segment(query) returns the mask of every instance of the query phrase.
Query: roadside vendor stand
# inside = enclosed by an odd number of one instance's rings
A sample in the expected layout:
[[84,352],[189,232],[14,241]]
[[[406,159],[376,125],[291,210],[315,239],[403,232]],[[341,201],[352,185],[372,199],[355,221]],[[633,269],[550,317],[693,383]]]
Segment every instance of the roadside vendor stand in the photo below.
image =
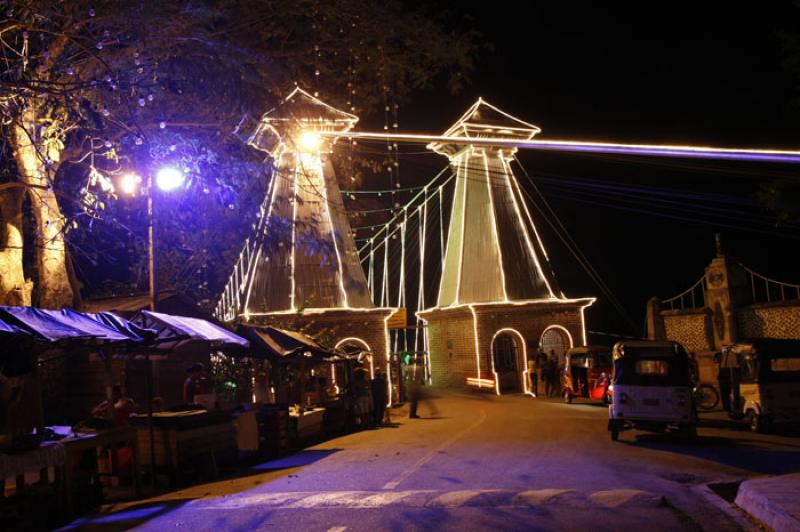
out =
[[[150,402],[145,416],[134,417],[133,422],[137,429],[137,439],[142,451],[142,462],[148,465],[153,483],[157,472],[164,471],[173,483],[181,481],[184,466],[197,465],[202,458],[209,458],[211,476],[217,475],[217,460],[225,456],[235,458],[236,440],[230,414],[189,407],[172,411],[154,413]],[[215,350],[234,356],[241,356],[249,346],[248,341],[213,323],[202,319],[170,315],[143,310],[136,314],[130,321],[137,326],[155,332],[155,338],[151,347],[143,350],[148,363],[151,355],[167,354],[173,357],[186,357],[193,353]],[[153,387],[148,382],[148,390]],[[151,378],[149,370],[146,377]]]
[[[77,353],[99,350],[104,357],[109,350],[122,349],[132,341],[132,337],[118,332],[87,315],[82,315],[68,309],[57,311],[23,307],[0,307],[0,321],[2,325],[2,356],[0,360],[0,385],[3,395],[3,411],[0,415],[0,460],[0,478],[5,496],[6,478],[15,477],[15,496],[18,498],[26,493],[26,479],[38,474],[37,487],[50,486],[50,470],[53,475],[52,487],[56,494],[60,516],[67,517],[72,516],[74,495],[81,491],[73,482],[77,464],[84,453],[91,451],[92,460],[96,462],[98,449],[110,448],[112,464],[116,465],[117,450],[121,446],[130,444],[133,464],[132,481],[136,493],[140,495],[140,485],[136,467],[137,451],[134,433],[129,427],[108,428],[87,433],[77,433],[66,427],[60,427],[67,435],[59,435],[44,424],[38,369],[43,357],[54,357],[57,352],[65,360]],[[87,470],[99,486],[98,469],[95,463]],[[48,434],[60,439],[47,441]],[[110,382],[105,391],[110,397]]]
[[[136,493],[140,494],[139,463],[156,464],[155,430],[151,430],[152,411],[150,374],[146,375],[148,393],[145,397],[148,414],[145,426],[109,426],[66,428],[69,434],[54,442],[43,442],[43,434],[49,433],[44,426],[37,367],[41,362],[40,355],[58,353],[63,366],[68,365],[74,354],[98,353],[107,370],[113,357],[131,361],[143,357],[148,363],[151,354],[164,357],[181,357],[188,353],[216,349],[236,352],[249,346],[247,341],[212,323],[199,319],[179,317],[142,311],[130,321],[111,313],[86,314],[67,309],[57,311],[23,307],[0,307],[0,339],[4,348],[0,354],[0,394],[13,392],[14,402],[4,400],[0,414],[0,472],[3,482],[12,472],[20,495],[24,491],[25,473],[40,471],[40,477],[45,483],[49,481],[49,470],[53,469],[54,485],[66,516],[72,513],[77,467],[84,480],[92,478],[99,487],[98,454],[110,456],[112,474],[117,471],[118,451],[123,445],[130,448],[132,483]],[[179,458],[197,447],[202,452],[210,448],[230,449],[231,418],[200,411],[206,414],[194,416],[195,421],[202,419],[224,436],[214,439],[206,429],[189,437],[184,423],[170,431],[171,418],[159,425],[167,435],[180,433],[180,437],[164,437],[161,455],[171,452]],[[112,377],[109,369],[105,384],[106,399],[110,401]],[[16,419],[6,411],[30,413],[25,420]],[[180,465],[182,460],[176,459],[168,464]],[[88,466],[84,458],[90,455],[92,463]],[[2,453],[13,446],[14,454]],[[140,460],[140,455],[146,454],[149,460]]]
[[339,434],[346,431],[349,407],[347,367],[337,370],[337,366],[349,363],[347,357],[323,346],[306,334],[272,327],[243,326],[236,331],[251,342],[251,356],[269,361],[271,369],[271,382],[277,406],[261,408],[276,415],[282,411],[288,419],[288,439],[295,445],[319,440],[326,435]]

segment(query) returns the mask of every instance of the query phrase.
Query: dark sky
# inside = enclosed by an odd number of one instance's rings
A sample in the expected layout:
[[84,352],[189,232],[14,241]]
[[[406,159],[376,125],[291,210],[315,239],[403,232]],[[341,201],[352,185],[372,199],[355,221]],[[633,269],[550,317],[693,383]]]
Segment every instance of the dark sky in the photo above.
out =
[[[403,108],[401,130],[443,132],[478,96],[543,129],[539,138],[711,145],[733,147],[798,147],[800,87],[781,65],[784,57],[778,32],[797,28],[800,12],[789,2],[738,3],[734,2],[597,2],[593,3],[492,1],[473,7],[452,7],[469,12],[493,49],[482,54],[470,85],[458,96],[434,89]],[[644,320],[644,302],[651,296],[670,297],[698,280],[714,253],[714,233],[719,231],[729,252],[764,275],[791,282],[800,282],[800,271],[785,258],[797,247],[800,230],[770,226],[770,214],[752,203],[753,195],[767,176],[796,181],[799,169],[785,165],[741,164],[728,165],[684,160],[530,153],[520,153],[521,160],[585,254],[618,297],[641,330]],[[598,290],[543,220],[537,220],[552,255],[561,284],[569,296],[600,295]],[[591,329],[627,333],[624,323],[608,304],[602,302],[588,315]],[[613,194],[602,187],[616,184]]]

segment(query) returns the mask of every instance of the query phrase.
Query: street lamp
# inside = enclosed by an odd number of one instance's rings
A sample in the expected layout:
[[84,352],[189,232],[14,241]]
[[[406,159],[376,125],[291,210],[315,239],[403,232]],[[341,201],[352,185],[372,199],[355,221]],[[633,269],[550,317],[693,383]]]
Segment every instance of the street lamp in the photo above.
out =
[[[150,310],[154,312],[157,310],[157,302],[158,294],[155,249],[154,206],[153,179],[152,173],[148,173],[146,186],[144,192],[147,196],[148,205],[147,209],[148,223],[148,259],[149,281]],[[183,172],[173,167],[162,167],[156,172],[155,181],[158,188],[165,192],[171,192],[182,186],[185,180]],[[127,173],[120,178],[119,187],[122,192],[128,195],[137,194],[143,179],[135,173]]]

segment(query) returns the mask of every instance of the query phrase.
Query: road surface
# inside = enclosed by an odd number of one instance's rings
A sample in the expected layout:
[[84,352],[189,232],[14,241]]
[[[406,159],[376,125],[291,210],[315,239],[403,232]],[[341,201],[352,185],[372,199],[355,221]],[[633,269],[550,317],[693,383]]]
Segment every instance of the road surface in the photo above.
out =
[[178,530],[205,531],[300,530],[332,532],[394,530],[647,530],[737,530],[746,521],[720,509],[726,504],[705,486],[761,475],[800,471],[800,437],[773,435],[754,435],[726,421],[721,414],[713,415],[702,424],[698,443],[685,442],[666,435],[623,433],[620,443],[611,442],[606,428],[607,412],[601,405],[569,404],[517,395],[500,397],[479,393],[445,395],[435,400],[440,414],[412,420],[395,415],[396,426],[361,432],[328,441],[288,457],[260,465],[242,475],[165,494],[143,502],[112,505],[96,516],[76,521],[69,529],[102,530]]

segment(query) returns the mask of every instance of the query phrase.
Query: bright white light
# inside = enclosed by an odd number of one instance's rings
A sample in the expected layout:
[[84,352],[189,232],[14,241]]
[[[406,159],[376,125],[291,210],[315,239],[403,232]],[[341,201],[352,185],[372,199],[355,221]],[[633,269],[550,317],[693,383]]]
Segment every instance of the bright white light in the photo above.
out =
[[306,151],[311,151],[316,150],[319,146],[320,142],[320,138],[319,134],[313,131],[305,131],[300,134],[299,140],[300,148]]
[[123,175],[120,179],[119,184],[120,189],[124,194],[129,195],[133,195],[137,192],[142,181],[141,177],[134,173],[128,173]]
[[164,191],[171,191],[181,186],[184,182],[184,175],[180,170],[170,167],[163,167],[157,173],[156,178],[156,182],[159,188]]

